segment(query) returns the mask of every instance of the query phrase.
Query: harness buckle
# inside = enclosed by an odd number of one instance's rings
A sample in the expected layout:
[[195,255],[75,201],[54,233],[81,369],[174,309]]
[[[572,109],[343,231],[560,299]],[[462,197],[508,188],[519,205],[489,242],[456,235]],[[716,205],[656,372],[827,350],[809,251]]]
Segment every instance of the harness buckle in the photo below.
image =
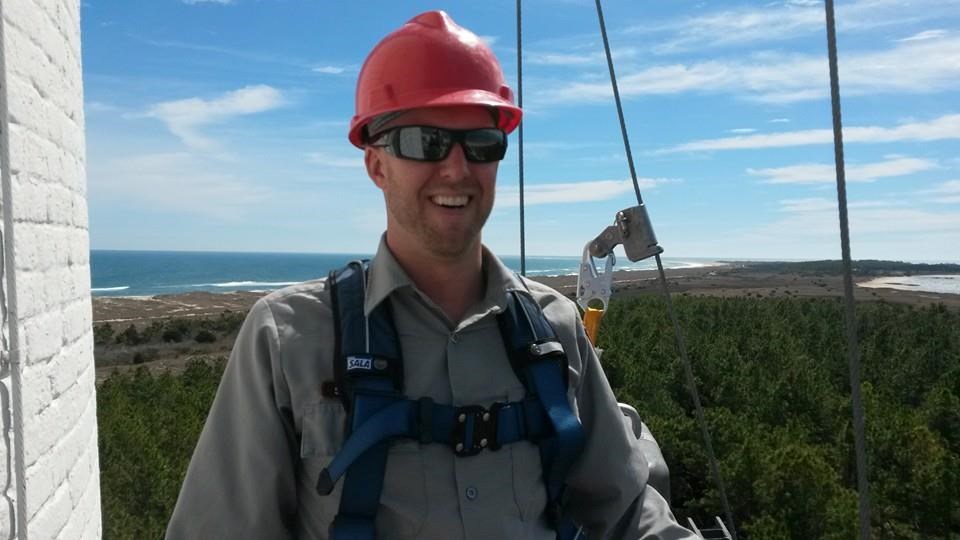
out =
[[459,407],[455,411],[454,425],[451,436],[451,446],[455,454],[459,457],[473,456],[485,449],[495,450],[501,448],[497,436],[497,420],[498,404],[494,404],[490,410],[477,405]]

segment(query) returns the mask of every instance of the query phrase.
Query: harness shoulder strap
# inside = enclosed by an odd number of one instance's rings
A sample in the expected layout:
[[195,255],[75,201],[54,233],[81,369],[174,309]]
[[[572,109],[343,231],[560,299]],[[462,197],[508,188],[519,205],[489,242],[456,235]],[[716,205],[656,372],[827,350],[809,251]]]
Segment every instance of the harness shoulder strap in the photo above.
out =
[[[329,280],[336,336],[334,366],[335,384],[348,415],[346,429],[347,436],[359,428],[367,419],[395,401],[402,398],[403,366],[399,344],[388,299],[383,302],[368,315],[364,311],[368,271],[368,261],[354,261],[341,270],[331,272]],[[331,537],[337,540],[371,540],[375,538],[374,521],[383,485],[390,442],[384,440],[364,451],[346,473],[339,511],[331,527]],[[326,472],[318,482],[318,490],[331,490],[333,483]]]
[[584,436],[582,427],[567,398],[568,376],[568,364],[566,355],[552,327],[535,300],[528,293],[514,290],[508,294],[507,308],[498,318],[502,337],[514,370],[530,397],[534,396],[542,407],[552,426],[552,435],[536,441],[539,447],[548,499],[547,518],[558,533],[558,539],[564,540],[575,537],[577,530],[569,519],[564,517],[562,508],[567,474],[584,447]]

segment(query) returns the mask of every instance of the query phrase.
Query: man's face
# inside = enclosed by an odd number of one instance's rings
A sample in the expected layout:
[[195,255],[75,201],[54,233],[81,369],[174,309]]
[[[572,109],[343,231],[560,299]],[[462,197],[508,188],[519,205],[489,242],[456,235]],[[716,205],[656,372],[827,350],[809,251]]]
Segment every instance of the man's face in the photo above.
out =
[[[387,210],[387,240],[392,250],[413,254],[422,253],[453,260],[479,248],[481,230],[492,209],[498,162],[476,163],[467,161],[461,146],[458,142],[442,162],[421,162],[391,156],[385,148],[366,147],[365,160],[369,176],[384,193]],[[387,128],[408,125],[421,125],[455,129],[495,127],[488,109],[472,106],[415,109],[407,112],[389,124]]]

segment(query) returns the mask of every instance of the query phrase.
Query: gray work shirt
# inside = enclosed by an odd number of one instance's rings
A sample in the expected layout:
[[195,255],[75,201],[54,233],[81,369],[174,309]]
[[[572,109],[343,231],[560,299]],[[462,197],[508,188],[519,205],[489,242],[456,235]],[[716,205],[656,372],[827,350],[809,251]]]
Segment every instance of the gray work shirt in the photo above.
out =
[[[329,294],[322,280],[292,286],[267,295],[253,306],[239,334],[191,462],[166,534],[168,539],[260,538],[326,538],[338,510],[342,479],[331,496],[319,496],[315,487],[320,473],[342,445],[346,414],[339,400],[322,396],[322,383],[333,380],[334,340]],[[416,287],[382,242],[371,264],[365,306],[367,313],[389,297],[404,359],[404,388],[409,399],[428,397],[441,404],[489,406],[498,401],[520,401],[526,393],[508,361],[495,316],[505,309],[507,290],[528,290],[540,305],[563,345],[569,362],[569,399],[582,423],[586,439],[585,449],[568,475],[569,513],[592,538],[694,538],[693,534],[677,525],[666,503],[653,488],[646,488],[647,465],[633,435],[628,431],[593,348],[585,336],[575,304],[547,286],[517,276],[484,248],[485,297],[455,324]],[[537,445],[523,441],[468,457],[456,457],[448,446],[398,439],[390,448],[376,523],[378,539],[555,539],[545,520],[546,493]]]

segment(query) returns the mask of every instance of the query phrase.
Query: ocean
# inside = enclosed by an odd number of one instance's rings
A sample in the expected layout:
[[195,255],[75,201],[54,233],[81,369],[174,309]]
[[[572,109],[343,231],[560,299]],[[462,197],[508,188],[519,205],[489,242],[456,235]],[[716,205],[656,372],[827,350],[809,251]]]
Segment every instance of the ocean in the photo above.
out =
[[861,287],[874,288],[879,287],[910,291],[918,291],[934,293],[960,294],[960,275],[919,275],[915,276],[881,277],[857,284]]
[[[94,296],[147,296],[193,292],[269,291],[300,282],[324,277],[333,269],[341,267],[353,259],[371,258],[371,254],[236,253],[220,252],[137,251],[91,250],[91,270],[92,292]],[[535,257],[527,256],[526,261],[526,272],[528,276],[574,275],[578,273],[580,257]],[[665,268],[684,268],[708,266],[718,264],[714,259],[689,258],[661,258]],[[615,270],[644,270],[657,268],[654,258],[634,263],[619,256]],[[506,256],[500,258],[509,268],[520,271],[520,257]],[[597,267],[602,271],[602,261],[598,261]]]

